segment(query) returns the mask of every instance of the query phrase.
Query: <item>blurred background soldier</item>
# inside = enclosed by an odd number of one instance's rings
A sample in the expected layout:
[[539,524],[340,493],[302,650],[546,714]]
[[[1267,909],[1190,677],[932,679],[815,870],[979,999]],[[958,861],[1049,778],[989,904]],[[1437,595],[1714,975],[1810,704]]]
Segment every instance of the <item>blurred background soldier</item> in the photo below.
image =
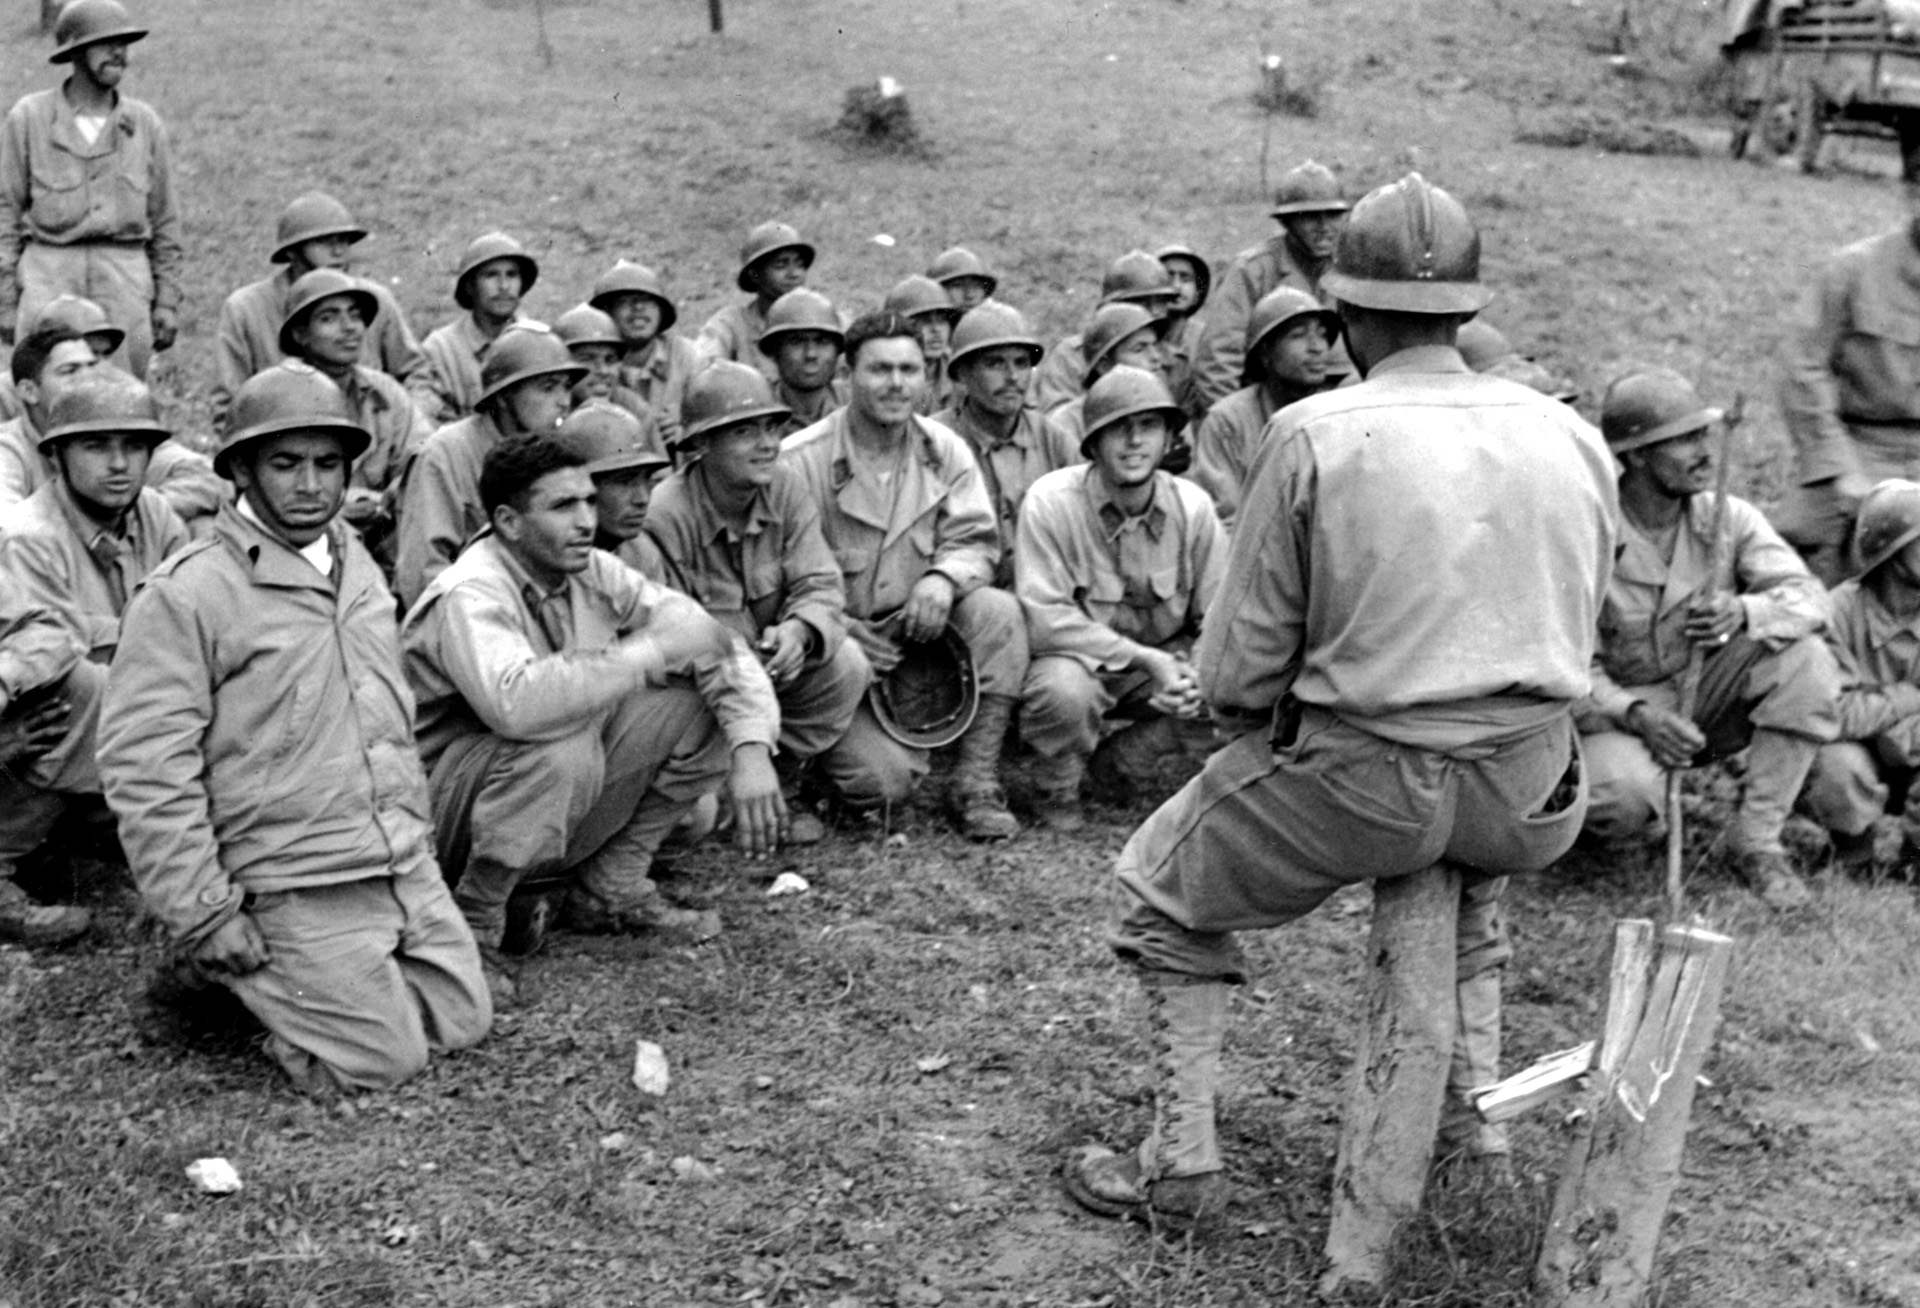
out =
[[955,246],[941,253],[927,269],[925,275],[943,287],[955,307],[963,312],[969,311],[994,295],[998,282],[983,259],[965,247]]
[[660,276],[648,266],[622,259],[594,283],[589,303],[612,316],[626,346],[621,365],[621,383],[647,403],[659,439],[670,448],[675,439],[685,386],[702,361],[693,343],[674,331],[678,309],[665,292]]
[[538,265],[516,238],[495,230],[470,242],[455,273],[454,298],[457,306],[466,312],[431,331],[421,346],[436,375],[440,407],[432,417],[442,424],[471,414],[483,388],[480,372],[494,343],[503,331],[515,324],[540,325],[520,315],[520,302],[538,279]]
[[945,289],[931,278],[915,275],[902,280],[889,291],[882,306],[885,312],[902,314],[914,324],[919,333],[928,376],[915,412],[930,415],[947,407],[951,400],[952,385],[947,370],[953,328],[964,311],[953,306]]
[[[124,342],[125,332],[113,326],[97,303],[76,295],[67,294],[57,297],[19,331],[18,339],[22,340],[42,328],[56,325],[68,328],[84,336],[96,359],[108,363]],[[0,422],[10,421],[22,413],[22,406],[10,375],[0,376]]]
[[671,578],[669,566],[645,529],[656,483],[672,462],[647,429],[628,411],[605,401],[591,400],[574,410],[562,423],[555,438],[563,448],[581,460],[593,482],[596,519],[594,546],[615,556],[653,582],[680,589]]
[[587,375],[572,388],[571,401],[576,408],[594,401],[609,403],[628,411],[650,431],[655,427],[651,408],[643,398],[623,385],[621,364],[626,344],[612,316],[583,302],[555,319],[552,330],[565,345],[573,359],[588,370]]
[[[1135,249],[1117,258],[1104,273],[1095,317],[1107,306],[1123,303],[1137,305],[1164,326],[1169,311],[1178,297],[1172,277],[1164,263],[1145,251]],[[1086,392],[1089,360],[1084,338],[1091,329],[1092,318],[1082,332],[1061,339],[1035,371],[1035,403],[1044,411],[1050,413]]]
[[747,301],[728,304],[712,315],[702,327],[695,345],[707,359],[724,359],[756,367],[772,383],[779,379],[772,359],[757,348],[767,326],[767,314],[776,300],[806,283],[816,252],[791,225],[770,221],[752,229],[742,246],[737,286],[752,297]]
[[[1148,304],[1120,301],[1102,306],[1091,319],[1075,351],[1086,360],[1083,384],[1090,387],[1115,366],[1128,366],[1154,373],[1166,381],[1166,356],[1163,340],[1169,321]],[[1084,392],[1049,411],[1048,415],[1078,447],[1084,435],[1084,407],[1086,398]]]
[[769,308],[757,351],[774,365],[773,394],[776,402],[789,412],[779,423],[782,437],[816,424],[848,401],[848,386],[837,375],[846,339],[839,316],[826,296],[805,287],[786,293]]
[[73,0],[60,10],[51,62],[73,67],[62,87],[28,94],[13,106],[0,133],[0,340],[10,345],[47,303],[65,293],[94,299],[127,333],[127,368],[144,378],[152,351],[170,349],[177,334],[182,253],[166,128],[150,105],[118,92],[128,64],[129,46],[148,35],[116,0]]

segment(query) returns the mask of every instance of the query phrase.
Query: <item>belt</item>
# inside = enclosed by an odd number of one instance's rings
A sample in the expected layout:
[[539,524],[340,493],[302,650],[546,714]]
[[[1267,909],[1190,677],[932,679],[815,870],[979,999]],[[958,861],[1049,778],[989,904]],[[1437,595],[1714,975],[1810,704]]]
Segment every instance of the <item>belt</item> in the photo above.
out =
[[1840,422],[1849,427],[1862,427],[1901,430],[1920,431],[1920,418],[1888,419],[1868,419],[1841,414]]

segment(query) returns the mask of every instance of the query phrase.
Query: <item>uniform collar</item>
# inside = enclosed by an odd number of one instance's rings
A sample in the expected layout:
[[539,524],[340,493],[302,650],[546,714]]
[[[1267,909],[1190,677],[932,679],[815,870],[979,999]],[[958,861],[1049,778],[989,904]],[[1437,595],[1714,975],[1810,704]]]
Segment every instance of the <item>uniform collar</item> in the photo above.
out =
[[1443,345],[1425,345],[1402,349],[1374,365],[1367,374],[1367,379],[1372,380],[1382,375],[1396,372],[1451,373],[1466,374],[1472,372],[1456,347]]
[[1147,509],[1140,514],[1128,515],[1116,502],[1107,479],[1095,465],[1088,464],[1083,475],[1083,489],[1108,542],[1117,541],[1131,530],[1143,530],[1150,540],[1157,542],[1163,533],[1167,517],[1161,483],[1164,474],[1156,470],[1152,482],[1152,493]]
[[760,535],[774,520],[766,487],[757,487],[749,501],[743,525],[737,530],[719,510],[707,484],[707,476],[697,460],[687,471],[686,480],[697,522],[703,524],[706,540],[723,537],[731,543]]
[[214,523],[215,534],[248,563],[255,584],[292,589],[308,589],[332,592],[336,575],[344,582],[347,575],[347,543],[344,529],[337,517],[326,528],[334,565],[331,575],[323,575],[296,547],[240,511],[236,500],[221,506]]

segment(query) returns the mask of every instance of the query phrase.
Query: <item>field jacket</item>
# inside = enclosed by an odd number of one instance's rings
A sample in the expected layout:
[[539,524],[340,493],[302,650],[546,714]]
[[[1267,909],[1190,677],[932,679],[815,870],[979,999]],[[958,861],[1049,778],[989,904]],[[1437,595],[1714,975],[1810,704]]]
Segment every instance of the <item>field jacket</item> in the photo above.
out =
[[43,605],[36,602],[5,570],[0,570],[0,688],[10,699],[26,691],[54,684],[71,671],[87,653],[83,641]]
[[1826,637],[1841,671],[1842,691],[1838,701],[1839,739],[1866,741],[1890,732],[1900,734],[1910,755],[1920,743],[1920,615],[1904,620],[1895,617],[1858,578],[1841,584],[1828,595],[1831,618]]
[[[1295,287],[1331,306],[1330,299],[1321,295],[1320,282],[1331,260],[1314,260],[1284,229],[1260,245],[1241,252],[1213,290],[1205,318],[1205,331],[1194,350],[1191,371],[1190,402],[1204,409],[1243,386],[1247,328],[1254,307],[1266,294],[1283,285]],[[1340,371],[1352,371],[1341,352]]]
[[[155,445],[145,478],[145,485],[156,492],[186,522],[208,517],[232,499],[231,486],[215,472],[210,459],[178,441],[168,440]],[[40,434],[24,411],[15,418],[0,424],[0,508],[23,500],[57,477],[51,461],[39,449]]]
[[503,437],[490,415],[476,414],[442,427],[427,439],[407,465],[400,493],[400,522],[394,588],[404,606],[411,607],[438,573],[454,560],[464,545],[488,523],[479,495],[480,470],[485,456]]

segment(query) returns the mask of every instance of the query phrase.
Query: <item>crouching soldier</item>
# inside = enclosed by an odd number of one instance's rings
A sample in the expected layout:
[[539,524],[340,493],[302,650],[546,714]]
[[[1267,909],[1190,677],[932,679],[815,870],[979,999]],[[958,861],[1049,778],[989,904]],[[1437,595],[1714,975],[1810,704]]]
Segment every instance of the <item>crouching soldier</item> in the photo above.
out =
[[[1729,835],[1741,876],[1774,908],[1795,907],[1810,897],[1781,843],[1781,830],[1822,744],[1835,739],[1839,676],[1833,655],[1818,636],[1828,621],[1825,591],[1755,507],[1731,496],[1725,506],[1720,572],[1710,575],[1713,454],[1707,438],[1723,414],[1702,404],[1691,384],[1677,374],[1661,369],[1630,373],[1611,384],[1603,402],[1602,431],[1620,464],[1621,547],[1600,618],[1590,697],[1578,711],[1592,794],[1585,830],[1606,842],[1633,840],[1660,825],[1665,772],[1749,750],[1745,789]],[[1678,714],[1678,683],[1695,647],[1706,652],[1698,699],[1690,718]]]
[[499,978],[503,943],[525,953],[538,946],[546,924],[537,912],[507,941],[507,902],[520,885],[568,877],[563,921],[575,931],[671,930],[699,941],[718,934],[718,916],[668,905],[649,874],[664,837],[702,797],[726,782],[733,803],[738,844],[755,856],[774,848],[786,819],[771,756],[779,725],[772,687],[751,656],[736,656],[732,635],[688,598],[666,590],[594,548],[594,485],[581,459],[549,435],[507,439],[487,452],[479,488],[491,527],[428,587],[401,627],[408,676],[420,708],[419,743],[430,776],[437,845],[461,908]]
[[1107,373],[1086,395],[1088,429],[1081,450],[1091,463],[1057,470],[1038,480],[1026,497],[1016,539],[1016,592],[1027,612],[1031,663],[1022,697],[1021,736],[1041,759],[1038,811],[1045,824],[1070,832],[1083,826],[1079,792],[1090,759],[1106,734],[1119,782],[1150,781],[1145,768],[1176,747],[1167,723],[1187,723],[1182,742],[1203,758],[1211,736],[1190,651],[1225,568],[1225,539],[1204,490],[1158,469],[1173,432],[1186,418],[1159,376],[1124,365]]
[[427,785],[413,742],[413,713],[394,633],[392,597],[358,537],[339,521],[352,463],[370,444],[334,383],[310,370],[271,368],[238,391],[217,463],[241,496],[217,518],[214,532],[158,569],[129,610],[123,637],[141,656],[117,661],[108,684],[100,731],[100,769],[135,879],[146,902],[199,973],[229,988],[269,1031],[265,1048],[299,1088],[311,1094],[392,1087],[422,1070],[432,1052],[470,1047],[486,1035],[493,1011],[472,936],[454,905],[434,856]]
[[556,434],[561,445],[580,458],[594,484],[596,522],[593,547],[612,554],[653,582],[670,585],[668,564],[644,530],[654,487],[671,462],[647,428],[628,410],[604,401],[590,401],[570,414]]
[[[19,802],[20,777],[33,782],[38,762],[68,738],[69,703],[61,682],[85,660],[84,642],[0,569],[0,794],[10,814]],[[15,881],[12,861],[0,866],[0,940],[31,945],[56,944],[78,937],[88,929],[90,915],[80,906],[36,904]],[[42,772],[37,779],[45,783],[52,779]]]
[[826,834],[818,818],[795,805],[800,770],[809,760],[820,759],[827,784],[856,783],[863,766],[838,749],[869,687],[870,668],[859,646],[846,638],[844,589],[839,567],[822,534],[818,510],[795,471],[778,463],[784,410],[756,370],[721,360],[697,375],[688,388],[681,435],[683,466],[660,484],[647,517],[647,532],[667,559],[673,583],[757,650],[779,698],[781,722],[779,768],[788,797],[790,844],[815,843]]

